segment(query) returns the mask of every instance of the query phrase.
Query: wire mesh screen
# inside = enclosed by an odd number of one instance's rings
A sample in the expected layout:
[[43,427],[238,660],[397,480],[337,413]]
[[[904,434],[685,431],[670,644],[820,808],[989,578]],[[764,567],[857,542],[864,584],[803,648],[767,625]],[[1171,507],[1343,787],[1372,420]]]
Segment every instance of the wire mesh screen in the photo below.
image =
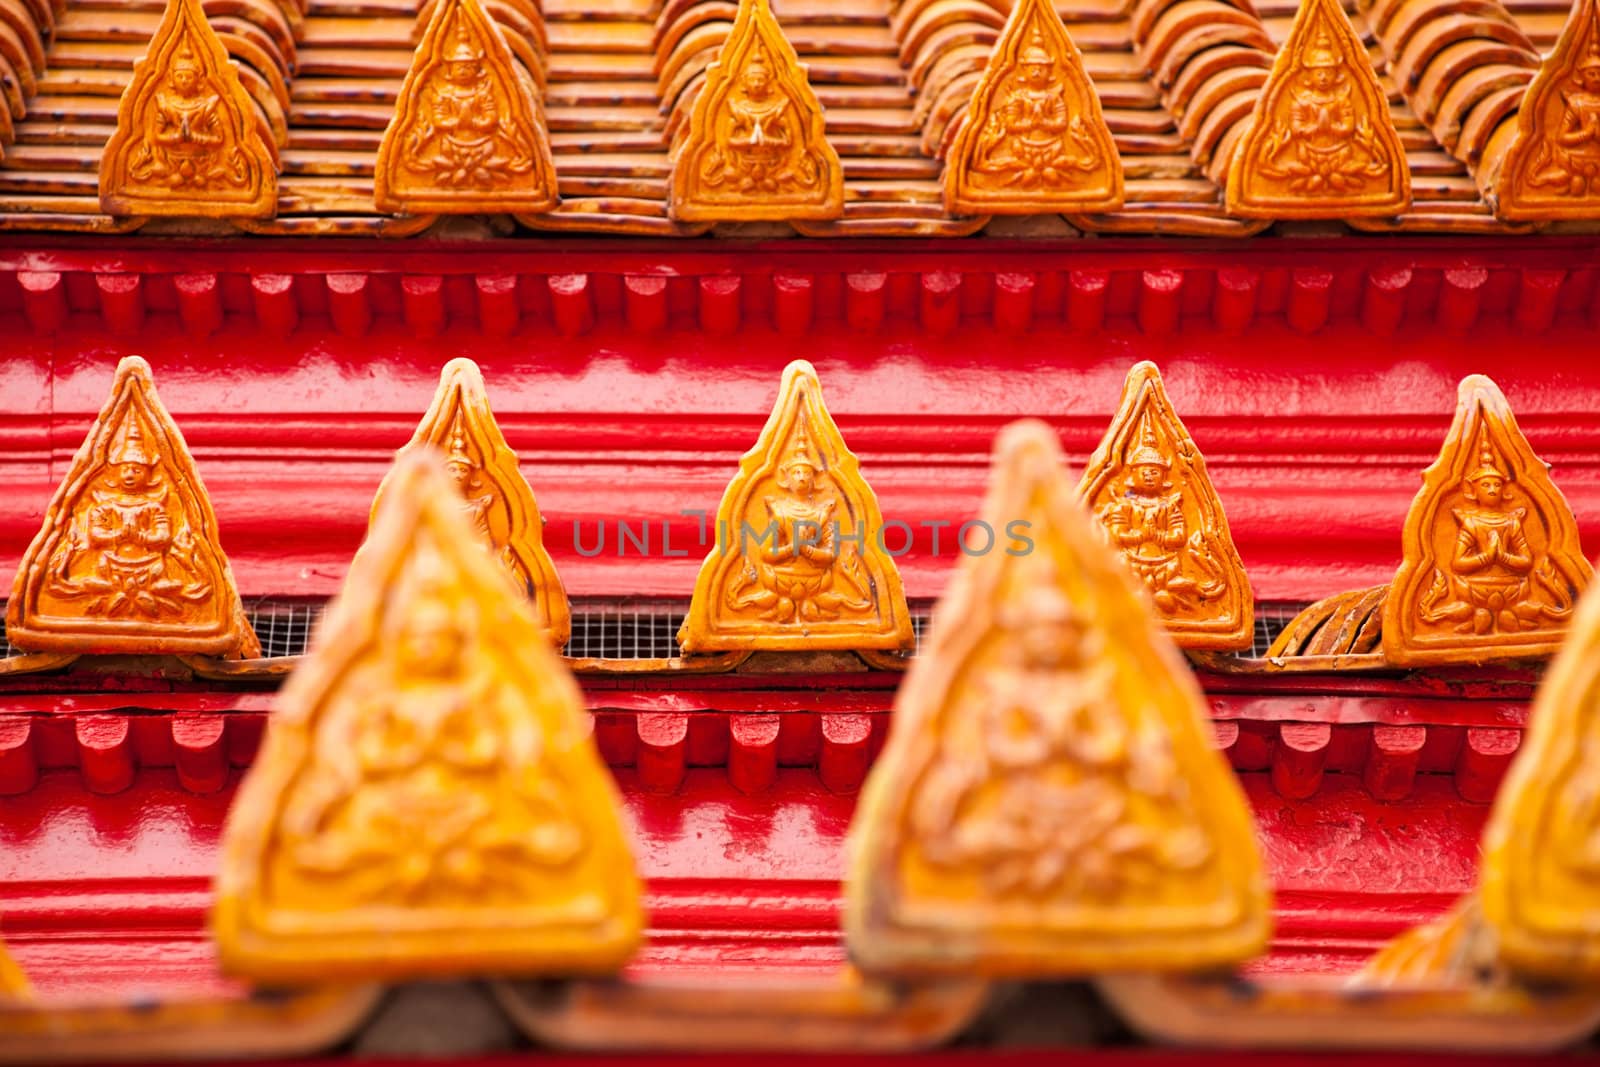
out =
[[687,605],[682,603],[637,601],[614,603],[591,603],[573,606],[572,635],[566,650],[567,656],[575,658],[636,659],[664,659],[678,655],[676,634],[684,619]]
[[[565,654],[573,658],[636,659],[669,658],[680,654],[676,635],[685,617],[687,605],[680,602],[627,602],[619,604],[592,603],[574,607],[572,635]],[[928,629],[930,612],[924,609],[912,611],[912,624],[919,652]]]
[[[620,601],[574,604],[571,639],[565,653],[573,658],[634,659],[667,659],[679,654],[676,636],[688,606],[678,601]],[[261,643],[263,657],[274,658],[304,654],[312,631],[326,607],[323,602],[261,599],[246,606],[247,615]],[[1301,604],[1268,602],[1257,605],[1251,657],[1262,657],[1275,639],[1302,608]],[[916,653],[920,653],[930,633],[930,609],[923,605],[911,611]],[[3,603],[0,603],[0,659],[20,654],[4,637]]]
[[246,606],[246,614],[259,639],[264,659],[299,655],[305,653],[313,628],[322,616],[325,606],[324,602],[260,600]]
[[1248,654],[1252,659],[1265,656],[1272,643],[1306,605],[1299,603],[1263,602],[1256,605],[1252,650]]

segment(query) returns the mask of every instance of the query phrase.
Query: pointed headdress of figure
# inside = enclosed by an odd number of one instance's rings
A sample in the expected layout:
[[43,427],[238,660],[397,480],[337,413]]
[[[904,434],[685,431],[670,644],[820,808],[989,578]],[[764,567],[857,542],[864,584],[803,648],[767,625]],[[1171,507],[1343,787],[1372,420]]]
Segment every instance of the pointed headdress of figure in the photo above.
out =
[[1513,477],[1498,459],[1485,427],[1480,427],[1477,446],[1478,458],[1478,466],[1465,477],[1464,482],[1473,483],[1488,477],[1498,478],[1504,483],[1509,483]]
[[1344,61],[1327,32],[1323,31],[1318,33],[1301,55],[1303,64],[1306,68],[1331,68],[1340,66]]
[[[402,576],[408,595],[391,597],[380,624],[388,640],[397,641],[408,635],[430,636],[453,633],[464,649],[477,629],[478,616],[474,610],[459,610],[449,594],[450,582],[446,573],[445,561],[438,548],[425,544],[418,547],[413,566]],[[407,665],[402,662],[397,665],[403,669]]]
[[199,58],[186,43],[175,56],[172,61],[172,69],[174,73],[181,70],[186,70],[198,73],[202,68]]
[[448,63],[478,63],[484,58],[482,52],[473,44],[465,18],[458,15],[456,29],[456,43],[445,58]]
[[1576,70],[1580,71],[1585,69],[1600,67],[1600,34],[1596,34],[1590,41],[1583,57],[1576,65]]
[[1159,448],[1159,444],[1150,415],[1147,411],[1141,419],[1137,444],[1128,450],[1125,460],[1127,466],[1133,467],[1154,465],[1166,469],[1170,469],[1171,463]]
[[131,410],[127,416],[123,428],[115,440],[107,460],[112,466],[132,463],[151,467],[158,462],[160,456],[144,444],[143,429],[137,416]]
[[1030,567],[1021,595],[1017,599],[1002,601],[996,618],[1002,628],[1017,631],[1043,626],[1057,626],[1081,628],[1084,621],[1083,615],[1061,589],[1057,570],[1053,560],[1041,559]]
[[820,474],[824,468],[812,456],[803,433],[797,433],[793,450],[778,467],[778,483],[788,489],[791,473],[795,470],[801,468],[809,469],[814,476]]
[[480,465],[469,449],[462,413],[458,410],[454,416],[449,439],[449,451],[446,458],[446,464],[462,464],[476,471]]
[[1019,63],[1025,66],[1032,65],[1054,66],[1054,58],[1045,46],[1044,40],[1041,34],[1036,31],[1030,38],[1019,58]]

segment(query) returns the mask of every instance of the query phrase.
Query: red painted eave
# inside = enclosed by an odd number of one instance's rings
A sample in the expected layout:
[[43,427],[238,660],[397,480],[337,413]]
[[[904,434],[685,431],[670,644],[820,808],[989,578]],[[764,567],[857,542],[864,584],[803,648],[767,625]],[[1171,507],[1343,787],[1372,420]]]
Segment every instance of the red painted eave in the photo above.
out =
[[[221,824],[237,782],[206,796],[184,790],[171,770],[147,770],[126,790],[111,797],[90,793],[73,772],[46,772],[32,791],[0,806],[0,913],[7,944],[45,998],[69,1000],[207,992],[223,988],[204,927]],[[617,771],[651,914],[649,938],[633,967],[643,974],[777,973],[837,968],[845,959],[838,926],[842,848],[855,798],[828,792],[808,769],[782,770],[774,787],[756,797],[738,793],[720,768],[691,769],[678,792],[664,797],[639,788],[636,771]],[[1474,881],[1477,836],[1487,809],[1461,800],[1446,776],[1424,776],[1404,804],[1377,804],[1348,776],[1334,776],[1308,801],[1289,801],[1274,792],[1268,773],[1241,776],[1256,808],[1260,840],[1277,893],[1277,929],[1271,952],[1251,969],[1267,973],[1345,973],[1386,938],[1415,922],[1433,918]]]
[[[1248,243],[1102,242],[1069,248],[986,242],[675,244],[603,241],[377,247],[369,243],[28,242],[0,241],[0,324],[9,338],[0,387],[0,488],[12,504],[0,518],[0,574],[12,569],[101,401],[117,357],[142,353],[195,452],[245,596],[325,596],[335,588],[364,531],[370,497],[394,449],[407,440],[447,359],[468,353],[484,367],[496,411],[548,518],[547,542],[571,594],[686,598],[702,551],[694,512],[710,511],[768,412],[783,363],[804,356],[817,364],[830,406],[891,521],[905,522],[915,536],[900,563],[912,597],[936,597],[955,555],[951,532],[976,511],[994,431],[1021,415],[1047,418],[1080,464],[1107,427],[1127,368],[1142,358],[1160,363],[1174,402],[1206,456],[1258,599],[1303,601],[1392,577],[1403,515],[1449,423],[1457,380],[1475,371],[1494,375],[1573,506],[1592,546],[1600,532],[1600,380],[1592,372],[1597,245],[1590,240],[1327,240]],[[618,553],[617,522],[651,530],[650,559]],[[706,279],[739,279],[734,303]]]

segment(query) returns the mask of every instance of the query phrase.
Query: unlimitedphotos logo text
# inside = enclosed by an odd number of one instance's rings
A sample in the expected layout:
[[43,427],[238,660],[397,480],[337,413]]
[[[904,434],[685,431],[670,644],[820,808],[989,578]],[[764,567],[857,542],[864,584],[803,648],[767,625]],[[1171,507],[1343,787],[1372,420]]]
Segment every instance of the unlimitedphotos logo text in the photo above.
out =
[[[871,545],[894,559],[908,554],[917,542],[917,529],[903,520],[888,520],[870,531],[864,522],[848,532],[838,520],[826,524],[800,519],[783,525],[774,519],[761,527],[742,520],[736,528],[724,519],[712,523],[708,511],[690,508],[678,514],[696,521],[695,548],[703,551],[714,544],[718,555],[743,554],[764,549],[798,551],[804,548],[836,548],[852,543],[862,552]],[[578,554],[591,559],[605,554],[609,544],[617,557],[629,555],[686,558],[692,553],[685,538],[675,547],[671,520],[600,520],[589,524],[573,519],[573,543]],[[931,533],[931,555],[955,554],[982,556],[1001,550],[1010,556],[1026,556],[1034,550],[1030,521],[1015,518],[1004,525],[1003,535],[982,518],[956,524],[949,520],[923,520],[916,525]]]

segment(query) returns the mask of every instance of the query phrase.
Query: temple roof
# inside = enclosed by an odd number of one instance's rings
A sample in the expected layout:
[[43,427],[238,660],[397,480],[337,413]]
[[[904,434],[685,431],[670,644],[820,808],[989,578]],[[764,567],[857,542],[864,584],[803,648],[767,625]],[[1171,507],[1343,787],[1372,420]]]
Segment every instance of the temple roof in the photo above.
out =
[[[672,203],[672,176],[706,72],[724,49],[740,6],[728,0],[545,0],[493,0],[485,4],[533,94],[553,153],[561,203],[548,213],[463,212],[502,221],[492,232],[533,231],[675,235],[799,232],[807,235],[1062,236],[1083,233],[1244,236],[1270,228],[1512,233],[1529,227],[1496,216],[1497,176],[1517,129],[1521,102],[1570,15],[1562,0],[1480,0],[1468,8],[1425,0],[1361,2],[1347,16],[1371,60],[1404,154],[1410,204],[1400,211],[1354,218],[1313,174],[1309,225],[1304,210],[1230,213],[1224,189],[1262,97],[1290,132],[1273,146],[1293,156],[1320,115],[1357,144],[1383,116],[1342,115],[1348,82],[1321,98],[1297,82],[1269,92],[1263,88],[1299,10],[1294,0],[1059,0],[1058,11],[1093,83],[1126,180],[1124,207],[1092,214],[950,215],[942,195],[944,162],[1011,8],[1005,0],[785,0],[773,11],[825,115],[826,138],[842,164],[845,200],[839,217],[685,222]],[[106,213],[98,174],[118,117],[118,103],[164,19],[156,0],[0,0],[0,75],[11,107],[0,170],[0,226],[13,230],[119,232],[224,231],[410,235],[435,227],[438,216],[380,213],[374,202],[374,164],[434,6],[411,0],[205,0],[204,9],[257,113],[259,134],[280,165],[274,216],[225,221]],[[1284,58],[1285,79],[1305,74],[1331,46],[1324,29]],[[1557,124],[1572,95],[1556,92],[1526,122]],[[1581,216],[1600,212],[1576,177],[1565,191]],[[1345,151],[1337,137],[1308,151]],[[1591,18],[1582,2],[1571,22]]]

